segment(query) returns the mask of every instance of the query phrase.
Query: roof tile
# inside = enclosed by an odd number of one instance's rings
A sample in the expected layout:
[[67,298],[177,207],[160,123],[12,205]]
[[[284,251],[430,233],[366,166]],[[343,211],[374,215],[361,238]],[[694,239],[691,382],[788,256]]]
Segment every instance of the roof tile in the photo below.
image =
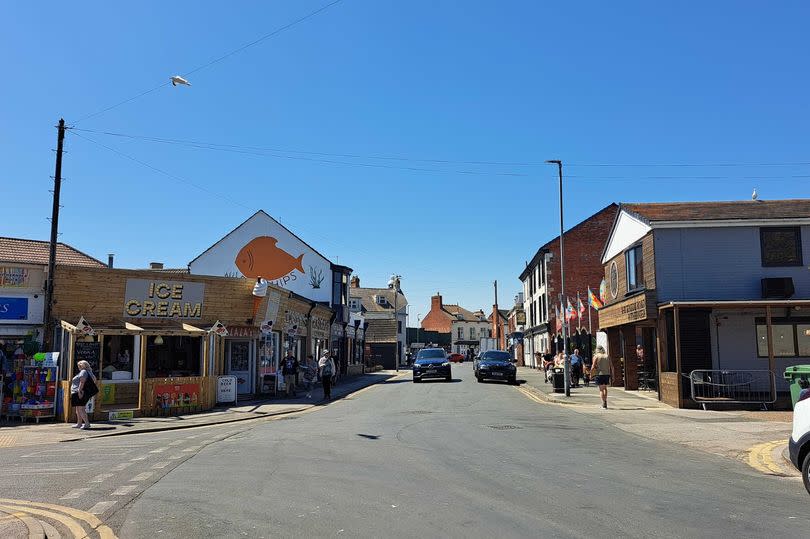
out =
[[[0,262],[7,263],[15,263],[45,265],[49,264],[50,241],[34,240],[4,237],[0,237]],[[104,263],[66,244],[59,242],[56,249],[56,264],[61,265],[93,267],[107,267]]]

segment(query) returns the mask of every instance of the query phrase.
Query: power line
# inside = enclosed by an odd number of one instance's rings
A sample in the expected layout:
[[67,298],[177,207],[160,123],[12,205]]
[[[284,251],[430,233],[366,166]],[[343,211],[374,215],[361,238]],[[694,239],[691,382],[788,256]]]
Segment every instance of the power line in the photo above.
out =
[[[208,62],[182,74],[184,78],[222,61],[244,50],[260,43],[285,31],[290,28],[315,16],[342,1],[343,0],[335,0],[318,9],[307,14],[256,39]],[[74,126],[83,121],[100,115],[170,85],[169,81],[166,82],[144,91],[134,96],[95,112],[82,117],[73,124]]]

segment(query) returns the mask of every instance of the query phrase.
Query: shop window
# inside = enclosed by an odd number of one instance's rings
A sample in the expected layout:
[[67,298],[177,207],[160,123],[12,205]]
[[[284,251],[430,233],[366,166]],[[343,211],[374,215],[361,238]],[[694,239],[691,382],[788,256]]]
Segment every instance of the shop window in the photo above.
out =
[[201,355],[202,341],[201,337],[179,336],[149,336],[147,340],[146,361],[146,378],[201,376]]
[[645,284],[644,280],[643,261],[643,255],[642,246],[639,245],[629,250],[625,253],[627,277],[627,288],[628,292],[644,288]]
[[[795,326],[791,324],[772,324],[773,346],[774,357],[792,357],[796,356],[795,339]],[[768,358],[768,349],[767,326],[763,323],[757,323],[756,327],[758,351],[758,356]]]
[[802,266],[801,233],[799,227],[768,227],[760,229],[761,251],[762,266],[767,267],[790,266]]
[[136,364],[135,337],[132,335],[104,335],[103,340],[102,371],[101,376],[103,380],[126,380],[131,381],[136,378],[135,372],[137,363]]

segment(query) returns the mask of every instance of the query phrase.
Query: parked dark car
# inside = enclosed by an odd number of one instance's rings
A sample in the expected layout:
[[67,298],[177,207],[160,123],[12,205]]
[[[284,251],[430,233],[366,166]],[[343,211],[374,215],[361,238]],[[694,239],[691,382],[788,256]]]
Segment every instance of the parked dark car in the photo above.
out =
[[413,368],[413,382],[416,383],[428,378],[441,378],[448,382],[452,381],[451,364],[444,350],[440,348],[430,348],[420,350],[414,363]]
[[475,361],[473,367],[474,373],[479,383],[483,382],[485,379],[498,380],[504,380],[511,384],[516,384],[516,368],[513,362],[512,356],[507,352],[498,350],[489,350],[482,353]]

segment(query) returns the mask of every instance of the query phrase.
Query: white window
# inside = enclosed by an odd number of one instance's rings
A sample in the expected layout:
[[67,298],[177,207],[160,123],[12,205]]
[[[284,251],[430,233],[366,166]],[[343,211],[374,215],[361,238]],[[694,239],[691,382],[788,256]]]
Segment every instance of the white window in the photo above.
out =
[[360,306],[361,302],[358,298],[351,298],[350,301],[350,310],[354,311],[358,311],[362,308]]
[[382,306],[387,306],[388,302],[386,297],[381,295],[379,295],[375,297],[377,304],[381,305]]
[[476,336],[475,328],[473,327],[471,327],[469,328],[470,340],[475,340]]
[[459,340],[463,340],[464,336],[464,328],[462,327],[458,327],[457,330],[457,335]]

